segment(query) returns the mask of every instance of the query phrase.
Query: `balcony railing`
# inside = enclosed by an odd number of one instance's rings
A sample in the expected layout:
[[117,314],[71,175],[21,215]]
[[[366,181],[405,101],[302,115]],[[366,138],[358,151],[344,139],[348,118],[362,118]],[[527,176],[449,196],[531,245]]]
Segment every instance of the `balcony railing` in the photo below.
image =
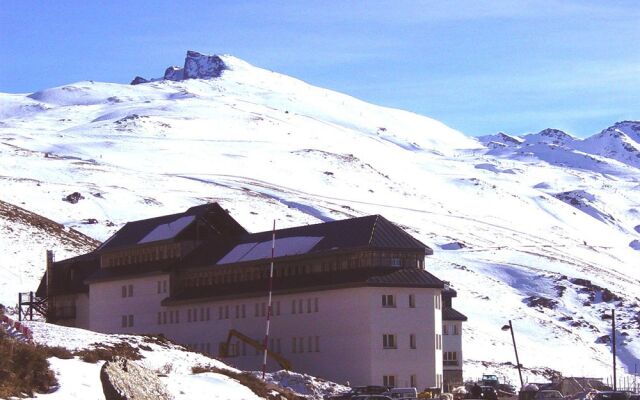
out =
[[460,363],[456,360],[444,360],[443,363],[444,366],[458,366],[459,364]]

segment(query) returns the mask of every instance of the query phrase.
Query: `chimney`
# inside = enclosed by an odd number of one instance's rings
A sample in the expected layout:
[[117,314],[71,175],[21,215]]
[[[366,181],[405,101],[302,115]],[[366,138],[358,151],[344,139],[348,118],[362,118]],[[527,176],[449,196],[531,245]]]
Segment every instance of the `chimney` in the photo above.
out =
[[53,282],[53,268],[54,258],[53,251],[51,250],[47,250],[46,253],[46,278],[45,276],[46,282],[46,296],[49,297],[49,294],[51,286]]

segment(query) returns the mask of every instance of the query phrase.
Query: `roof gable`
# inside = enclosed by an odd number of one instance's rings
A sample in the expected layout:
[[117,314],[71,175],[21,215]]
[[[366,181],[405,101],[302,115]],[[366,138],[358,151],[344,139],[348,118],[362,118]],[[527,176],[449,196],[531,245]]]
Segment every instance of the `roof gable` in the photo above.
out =
[[99,247],[96,251],[103,251],[175,239],[196,221],[204,221],[206,226],[220,234],[242,235],[246,233],[245,229],[238,223],[217,203],[211,203],[189,208],[186,212],[129,222]]

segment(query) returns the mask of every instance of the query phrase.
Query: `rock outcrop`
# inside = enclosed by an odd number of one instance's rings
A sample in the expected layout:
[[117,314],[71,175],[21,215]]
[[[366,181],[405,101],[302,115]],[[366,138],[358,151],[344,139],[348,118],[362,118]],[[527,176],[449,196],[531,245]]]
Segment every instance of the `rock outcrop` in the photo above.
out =
[[226,65],[220,57],[216,55],[209,56],[193,51],[188,51],[185,59],[184,70],[184,79],[210,79],[219,77],[226,68]]
[[[220,77],[227,67],[222,58],[217,55],[207,55],[194,51],[188,51],[184,63],[184,67],[175,66],[171,66],[166,69],[162,79],[173,81],[182,81],[188,79],[211,79]],[[158,80],[158,79],[148,80],[138,76],[130,83],[133,85]]]
[[150,81],[144,78],[139,76],[136,76],[131,82],[130,84],[133,85],[137,85],[142,83],[146,83]]
[[116,358],[115,360],[106,362],[101,369],[100,374],[103,390],[106,400],[169,400],[173,398],[164,385],[153,371],[143,367],[135,362],[124,358]]

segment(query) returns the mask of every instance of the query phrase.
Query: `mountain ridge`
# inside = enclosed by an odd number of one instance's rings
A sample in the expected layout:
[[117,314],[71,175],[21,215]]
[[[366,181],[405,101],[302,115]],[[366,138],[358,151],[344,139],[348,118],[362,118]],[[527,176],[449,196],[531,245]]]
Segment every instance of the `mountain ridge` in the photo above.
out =
[[[380,213],[437,251],[425,261],[428,269],[440,278],[451,281],[458,292],[456,307],[469,316],[464,345],[467,374],[481,375],[484,361],[502,365],[500,371],[515,381],[516,371],[503,364],[512,358],[510,338],[498,330],[510,318],[517,330],[524,365],[550,367],[568,374],[581,374],[580,365],[605,377],[611,348],[598,340],[606,334],[610,322],[601,317],[614,305],[618,308],[622,331],[620,365],[631,367],[640,355],[640,316],[637,311],[640,273],[637,269],[640,211],[638,169],[628,163],[552,142],[563,135],[547,130],[543,142],[499,135],[484,144],[436,121],[413,113],[381,107],[252,65],[231,56],[219,56],[226,68],[219,77],[207,79],[165,80],[129,85],[84,81],[26,95],[0,94],[4,106],[0,113],[0,178],[7,188],[0,199],[29,209],[102,241],[126,222],[176,212],[204,202],[218,201],[243,225],[269,231],[274,218],[281,227]],[[43,250],[23,260],[37,277],[44,269]],[[633,123],[613,126],[632,139]],[[61,200],[77,191],[76,204]],[[606,289],[621,300],[600,296]],[[22,245],[18,239],[9,245],[19,249]],[[11,262],[1,254],[0,265]],[[538,350],[544,344],[546,357]]]

